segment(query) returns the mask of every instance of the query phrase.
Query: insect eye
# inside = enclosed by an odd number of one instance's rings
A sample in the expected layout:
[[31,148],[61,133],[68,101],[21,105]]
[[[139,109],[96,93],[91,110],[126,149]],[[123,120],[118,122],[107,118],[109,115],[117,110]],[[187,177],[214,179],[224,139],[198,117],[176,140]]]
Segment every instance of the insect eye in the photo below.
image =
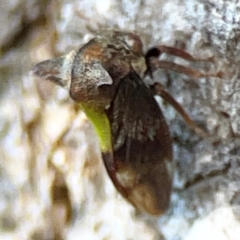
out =
[[134,52],[137,53],[142,53],[143,45],[141,39],[135,34],[129,34],[124,38],[124,42],[129,48],[130,49]]

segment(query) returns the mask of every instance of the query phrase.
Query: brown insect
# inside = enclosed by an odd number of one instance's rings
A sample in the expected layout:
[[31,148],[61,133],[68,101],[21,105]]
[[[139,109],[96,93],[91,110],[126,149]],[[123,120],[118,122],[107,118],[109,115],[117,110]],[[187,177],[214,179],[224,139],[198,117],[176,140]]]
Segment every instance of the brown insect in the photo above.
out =
[[172,152],[171,139],[166,121],[154,97],[157,94],[172,105],[183,117],[189,126],[199,134],[205,134],[191,119],[181,106],[175,101],[173,97],[164,90],[161,84],[157,83],[150,86],[143,82],[146,77],[153,78],[153,72],[159,68],[176,71],[196,78],[200,77],[219,76],[221,74],[206,74],[168,61],[159,61],[159,56],[163,53],[174,55],[190,61],[197,61],[186,52],[175,48],[164,46],[156,46],[150,49],[144,54],[142,41],[136,33],[132,33],[113,31],[106,31],[99,34],[78,50],[71,52],[65,56],[42,62],[36,65],[33,70],[35,75],[51,81],[68,89],[71,98],[75,101],[80,103],[87,116],[92,122],[99,136],[103,159],[107,171],[115,186],[122,195],[138,209],[143,210],[153,215],[162,214],[169,206],[173,175],[172,160],[173,156]]

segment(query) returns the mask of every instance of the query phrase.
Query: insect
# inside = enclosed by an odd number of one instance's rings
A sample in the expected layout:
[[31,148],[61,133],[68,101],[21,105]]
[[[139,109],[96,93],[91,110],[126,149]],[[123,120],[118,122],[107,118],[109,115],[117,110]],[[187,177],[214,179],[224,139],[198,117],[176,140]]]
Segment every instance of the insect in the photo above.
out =
[[181,106],[163,88],[158,82],[150,86],[143,81],[147,77],[153,78],[153,73],[156,69],[161,68],[172,70],[195,77],[220,76],[216,74],[206,74],[171,62],[161,61],[157,58],[164,52],[183,58],[190,61],[196,61],[193,57],[183,50],[165,46],[156,46],[150,49],[144,54],[142,41],[136,33],[115,31],[106,31],[99,34],[78,50],[74,50],[67,55],[38,63],[33,69],[33,73],[37,76],[51,81],[67,89],[72,99],[80,104],[89,119],[93,124],[99,138],[102,156],[106,169],[113,183],[122,196],[138,209],[153,215],[159,215],[165,212],[169,206],[172,183],[172,176],[173,172],[172,161],[173,157],[171,139],[167,123],[154,97],[157,94],[170,103],[183,117],[191,128],[200,134],[204,135],[203,131],[194,123]]

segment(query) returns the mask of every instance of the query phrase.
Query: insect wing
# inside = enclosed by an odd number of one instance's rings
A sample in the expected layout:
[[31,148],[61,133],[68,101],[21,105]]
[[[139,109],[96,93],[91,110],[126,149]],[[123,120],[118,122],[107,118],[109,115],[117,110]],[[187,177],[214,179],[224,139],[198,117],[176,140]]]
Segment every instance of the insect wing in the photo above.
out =
[[[110,107],[107,112],[111,127],[114,153],[115,175],[109,174],[116,187],[123,196],[137,208],[154,215],[158,215],[164,212],[169,206],[172,181],[172,155],[171,140],[167,124],[159,107],[151,91],[133,70],[127,76],[121,79]],[[109,166],[106,163],[108,156],[103,153],[106,169]]]

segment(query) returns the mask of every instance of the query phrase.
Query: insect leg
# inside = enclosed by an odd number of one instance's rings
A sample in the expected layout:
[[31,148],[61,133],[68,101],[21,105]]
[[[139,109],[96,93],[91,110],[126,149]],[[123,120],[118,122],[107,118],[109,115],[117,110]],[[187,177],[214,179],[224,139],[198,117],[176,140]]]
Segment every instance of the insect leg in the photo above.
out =
[[164,90],[162,85],[160,83],[156,83],[152,86],[152,90],[153,89],[155,94],[161,96],[161,97],[175,108],[183,118],[189,127],[200,136],[204,138],[206,138],[210,137],[208,133],[207,133],[194,122],[183,108],[168,92]]
[[163,45],[159,45],[152,48],[150,49],[154,49],[154,48],[158,49],[160,53],[159,55],[163,53],[169,54],[174,56],[179,57],[186,60],[194,62],[204,61],[205,62],[214,62],[214,61],[213,57],[203,59],[199,59],[195,58],[191,55],[185,51],[180,49]]
[[166,53],[175,56],[180,57],[186,60],[194,62],[201,61],[213,62],[213,58],[202,59],[198,59],[194,58],[188,53],[180,49],[175,48],[166,46],[164,45],[160,45],[152,48],[148,50],[145,56],[147,67],[146,75],[149,74],[152,78],[152,73],[159,68],[161,68],[167,70],[173,71],[184,74],[188,76],[196,78],[213,77],[217,77],[221,78],[224,74],[220,71],[216,73],[205,73],[201,72],[198,70],[187,67],[177,64],[176,63],[162,60],[159,60],[159,56],[163,53]]
[[153,58],[151,60],[151,67],[152,71],[154,71],[159,68],[171,71],[173,71],[184,74],[191,77],[197,78],[216,77],[220,78],[222,77],[222,73],[221,71],[214,73],[205,73],[198,71],[198,70],[187,67],[171,62],[160,60],[161,61],[157,60],[159,59]]

